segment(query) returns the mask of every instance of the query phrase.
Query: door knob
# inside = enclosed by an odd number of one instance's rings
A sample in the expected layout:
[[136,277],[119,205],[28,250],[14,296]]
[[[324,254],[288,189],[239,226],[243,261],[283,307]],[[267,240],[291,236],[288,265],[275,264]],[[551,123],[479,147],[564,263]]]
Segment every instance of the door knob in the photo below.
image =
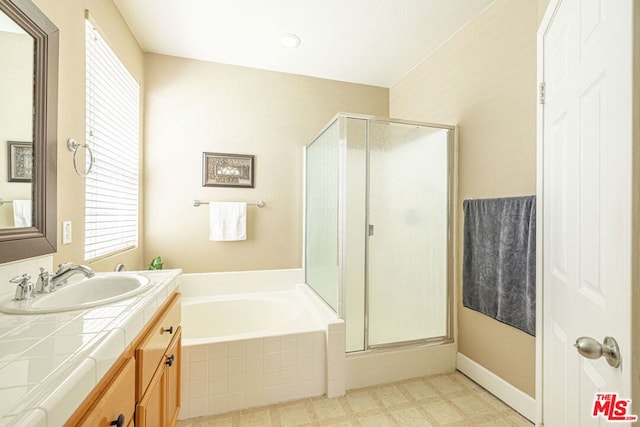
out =
[[610,366],[616,368],[620,366],[620,355],[619,348],[615,339],[611,337],[605,337],[602,344],[590,337],[579,337],[574,344],[579,354],[586,358],[593,359],[597,359],[604,356]]

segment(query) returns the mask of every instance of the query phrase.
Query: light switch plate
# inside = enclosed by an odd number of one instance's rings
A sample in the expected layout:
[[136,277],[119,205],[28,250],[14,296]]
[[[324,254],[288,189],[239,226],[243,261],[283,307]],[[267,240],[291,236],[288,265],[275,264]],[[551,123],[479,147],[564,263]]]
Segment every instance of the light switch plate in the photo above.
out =
[[63,221],[62,226],[62,244],[70,244],[72,241],[72,222],[70,221]]

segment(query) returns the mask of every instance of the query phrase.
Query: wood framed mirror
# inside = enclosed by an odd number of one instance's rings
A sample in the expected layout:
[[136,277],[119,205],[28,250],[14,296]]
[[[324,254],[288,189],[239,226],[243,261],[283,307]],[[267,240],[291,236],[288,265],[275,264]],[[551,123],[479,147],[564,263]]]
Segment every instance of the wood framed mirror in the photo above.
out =
[[[0,64],[0,81],[7,82],[4,86],[0,85],[0,98],[5,99],[4,106],[0,101],[0,129],[11,129],[0,133],[0,152],[6,153],[6,159],[0,157],[0,210],[13,209],[12,221],[0,221],[0,263],[44,255],[56,252],[57,200],[57,127],[58,63],[59,29],[29,0],[0,0]],[[0,211],[0,216],[12,217]]]

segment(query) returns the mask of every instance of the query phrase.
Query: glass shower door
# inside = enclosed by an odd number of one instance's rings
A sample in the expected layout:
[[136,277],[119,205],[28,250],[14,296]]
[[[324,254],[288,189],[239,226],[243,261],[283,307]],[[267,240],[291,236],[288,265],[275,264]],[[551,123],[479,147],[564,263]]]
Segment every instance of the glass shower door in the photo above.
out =
[[449,169],[448,130],[376,121],[370,123],[369,146],[368,281],[368,345],[372,347],[446,336],[448,323],[448,237]]
[[305,190],[306,194],[305,219],[306,227],[305,274],[306,283],[337,312],[338,308],[339,287],[338,218],[338,203],[339,189],[338,185],[339,151],[339,123],[336,119],[306,150]]

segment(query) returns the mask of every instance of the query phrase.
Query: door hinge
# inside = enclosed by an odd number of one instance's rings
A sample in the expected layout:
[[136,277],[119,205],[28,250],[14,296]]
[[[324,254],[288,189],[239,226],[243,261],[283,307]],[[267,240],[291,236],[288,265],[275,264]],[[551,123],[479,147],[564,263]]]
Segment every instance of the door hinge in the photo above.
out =
[[539,91],[538,96],[539,104],[545,104],[545,82],[540,82],[539,85]]

